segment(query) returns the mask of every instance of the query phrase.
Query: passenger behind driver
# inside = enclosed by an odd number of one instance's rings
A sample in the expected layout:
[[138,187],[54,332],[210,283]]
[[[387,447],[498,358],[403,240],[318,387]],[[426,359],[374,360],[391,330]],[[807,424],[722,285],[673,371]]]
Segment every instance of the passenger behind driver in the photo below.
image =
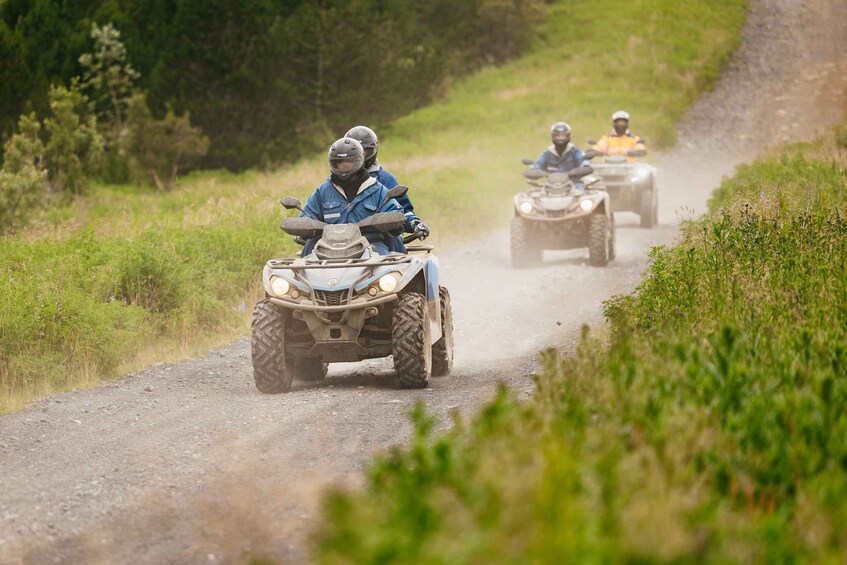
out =
[[626,156],[628,161],[634,162],[633,156],[629,151],[636,151],[646,155],[646,150],[642,141],[639,137],[632,134],[629,130],[630,115],[624,111],[617,111],[612,115],[613,131],[603,137],[594,145],[593,149],[597,154],[609,156],[616,155]]
[[[348,131],[345,136],[359,141],[365,152],[365,158],[364,167],[372,177],[376,179],[387,188],[391,189],[398,185],[397,178],[382,167],[377,158],[379,145],[378,137],[373,130],[365,126],[356,126]],[[407,193],[397,198],[398,202],[402,207],[407,218],[407,225],[410,232],[416,234],[420,240],[426,239],[430,234],[430,230],[427,226],[416,214]]]
[[[353,138],[342,138],[333,143],[328,152],[330,175],[307,200],[302,216],[306,216],[330,224],[340,224],[357,223],[378,212],[403,212],[402,208],[396,200],[392,199],[380,206],[384,202],[389,189],[373,178],[364,167],[365,153],[361,144]],[[381,255],[387,255],[390,251],[405,252],[405,247],[400,236],[402,228],[395,232],[383,233],[367,232],[363,234],[369,241],[376,252]],[[312,250],[317,240],[312,239],[307,242],[302,254],[305,258]]]

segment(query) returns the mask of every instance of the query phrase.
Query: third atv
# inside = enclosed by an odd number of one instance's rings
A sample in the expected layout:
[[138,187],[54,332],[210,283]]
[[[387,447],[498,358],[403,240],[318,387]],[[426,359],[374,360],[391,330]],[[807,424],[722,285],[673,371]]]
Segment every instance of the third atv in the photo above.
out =
[[[653,228],[658,222],[658,211],[656,177],[656,168],[646,163],[634,162],[633,158],[647,155],[644,149],[632,150],[626,155],[612,155],[603,157],[592,149],[588,149],[585,153],[586,159],[593,159],[591,166],[601,179],[601,185],[609,194],[613,212],[622,211],[630,211],[640,215],[641,228]],[[588,141],[591,146],[596,145],[595,141]]]
[[[608,194],[599,185],[599,178],[593,175],[591,166],[581,166],[567,173],[550,173],[532,168],[525,171],[524,176],[532,188],[514,196],[515,215],[511,225],[511,260],[514,268],[525,268],[541,263],[544,249],[562,249],[588,248],[590,264],[597,266],[604,266],[615,257],[615,227]],[[531,164],[532,160],[524,159],[524,164]]]

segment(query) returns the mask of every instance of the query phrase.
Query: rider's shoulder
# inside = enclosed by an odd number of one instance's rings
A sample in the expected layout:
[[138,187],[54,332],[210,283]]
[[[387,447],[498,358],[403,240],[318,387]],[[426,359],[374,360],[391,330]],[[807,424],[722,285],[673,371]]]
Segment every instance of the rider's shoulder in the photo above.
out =
[[379,171],[377,176],[377,180],[382,184],[388,188],[392,188],[398,184],[396,177],[389,171],[381,167]]

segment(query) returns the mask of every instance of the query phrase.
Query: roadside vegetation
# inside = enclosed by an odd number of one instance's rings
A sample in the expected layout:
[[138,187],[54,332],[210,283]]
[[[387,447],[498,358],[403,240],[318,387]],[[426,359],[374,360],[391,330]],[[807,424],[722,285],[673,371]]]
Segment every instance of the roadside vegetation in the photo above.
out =
[[325,504],[325,525],[317,536],[318,559],[323,563],[530,562],[695,562],[840,563],[847,557],[847,262],[847,126],[811,143],[787,145],[742,168],[714,193],[707,218],[687,225],[677,246],[655,249],[647,276],[632,295],[615,297],[606,303],[608,333],[590,335],[587,327],[576,353],[566,356],[546,351],[533,400],[520,404],[505,390],[469,421],[458,420],[452,432],[434,436],[432,419],[418,406],[413,415],[416,433],[410,446],[379,458],[370,466],[362,493],[334,493]]
[[[270,173],[194,172],[178,180],[174,189],[166,193],[129,184],[90,183],[67,205],[52,206],[34,215],[28,227],[0,241],[0,271],[9,288],[0,298],[0,412],[15,409],[34,396],[95,383],[144,364],[193,354],[245,332],[250,309],[257,295],[260,268],[268,257],[293,254],[295,247],[276,227],[282,215],[277,200],[286,193],[304,198],[327,174],[322,154]],[[531,52],[512,62],[486,67],[467,79],[454,81],[441,101],[407,115],[378,131],[381,137],[380,159],[403,183],[411,186],[416,209],[433,229],[435,243],[444,246],[501,225],[510,213],[510,195],[522,185],[520,157],[537,155],[549,142],[549,123],[565,118],[575,127],[575,141],[604,133],[612,111],[623,107],[634,115],[634,126],[656,149],[674,144],[674,123],[697,95],[712,84],[738,42],[747,4],[742,0],[716,2],[617,0],[602,5],[556,2],[546,7],[544,22],[535,29]],[[324,137],[326,147],[359,119]],[[609,25],[609,13],[615,13],[615,25]]]

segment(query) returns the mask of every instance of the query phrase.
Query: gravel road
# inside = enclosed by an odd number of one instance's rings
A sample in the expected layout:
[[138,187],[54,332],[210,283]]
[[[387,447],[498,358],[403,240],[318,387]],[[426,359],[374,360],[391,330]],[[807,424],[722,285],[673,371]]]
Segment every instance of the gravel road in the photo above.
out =
[[680,126],[680,147],[659,158],[661,226],[653,230],[638,229],[636,215],[618,214],[618,260],[606,269],[591,268],[584,252],[549,253],[543,268],[515,272],[508,265],[508,232],[504,229],[441,256],[444,281],[452,293],[455,311],[456,364],[453,373],[421,391],[394,390],[389,361],[333,366],[326,382],[301,386],[285,396],[262,396],[253,387],[247,338],[197,359],[154,367],[93,389],[56,396],[31,404],[25,411],[0,418],[0,563],[159,563],[240,562],[250,550],[290,563],[308,560],[308,533],[318,517],[320,494],[328,485],[356,486],[372,454],[403,442],[411,432],[406,413],[419,398],[447,424],[452,410],[469,411],[488,399],[501,381],[521,395],[530,394],[537,351],[544,347],[572,347],[582,324],[602,324],[601,302],[615,293],[630,291],[640,278],[650,246],[672,243],[679,219],[702,213],[709,193],[734,166],[768,144],[807,138],[816,130],[839,121],[847,104],[847,2],[843,0],[761,0],[754,2],[743,43],[718,87],[699,101]]

